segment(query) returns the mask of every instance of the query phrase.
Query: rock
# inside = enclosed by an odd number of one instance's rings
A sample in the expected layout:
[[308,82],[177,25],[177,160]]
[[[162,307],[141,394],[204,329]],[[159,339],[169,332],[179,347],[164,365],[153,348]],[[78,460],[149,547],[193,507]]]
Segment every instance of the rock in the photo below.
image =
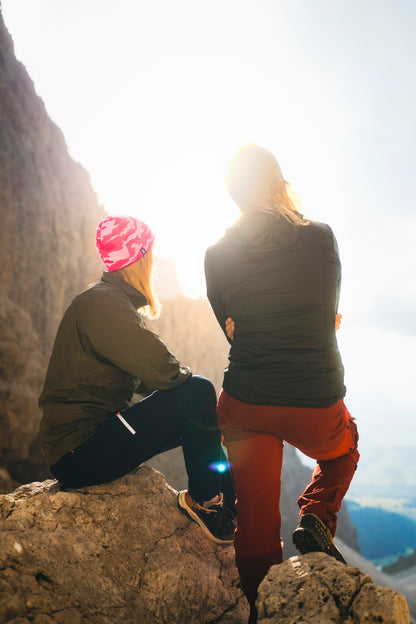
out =
[[[37,464],[44,464],[39,449],[34,448],[38,434],[40,415],[37,402],[44,374],[45,361],[40,351],[39,341],[29,314],[9,299],[0,291],[0,456],[2,465],[13,467],[15,476],[24,478],[26,474],[31,475],[30,464],[37,460]],[[0,484],[0,488],[8,483],[4,479]]]
[[297,622],[307,624],[409,624],[410,620],[409,611],[405,597],[394,590],[373,584],[371,576],[362,573],[359,568],[346,566],[323,553],[311,553],[307,555],[293,557],[284,563],[272,567],[260,586],[257,604],[259,624],[293,624]]
[[88,173],[70,157],[62,132],[50,119],[23,65],[15,59],[12,41],[0,14],[0,211],[2,219],[0,230],[0,406],[0,462],[15,480],[24,482],[43,477],[47,471],[36,440],[40,416],[37,400],[57,327],[64,310],[72,298],[89,283],[100,276],[102,268],[94,243],[96,223],[105,215],[91,186]]
[[10,476],[8,472],[5,468],[0,467],[0,494],[10,492],[18,487],[20,484],[13,480]]
[[387,575],[367,560],[359,553],[355,550],[351,548],[341,540],[336,540],[338,545],[342,552],[347,562],[350,566],[357,567],[363,572],[370,575],[375,584],[395,590],[405,596],[409,609],[412,624],[416,624],[416,595],[414,589],[408,587],[406,583],[394,576]]
[[55,480],[31,483],[0,497],[0,623],[11,622],[15,624],[170,624],[202,624],[214,621],[223,624],[241,624],[247,621],[247,605],[239,587],[233,546],[221,546],[209,541],[197,525],[178,510],[176,492],[166,484],[163,475],[148,467],[141,467],[122,478],[107,484],[88,487],[77,490],[62,490]]

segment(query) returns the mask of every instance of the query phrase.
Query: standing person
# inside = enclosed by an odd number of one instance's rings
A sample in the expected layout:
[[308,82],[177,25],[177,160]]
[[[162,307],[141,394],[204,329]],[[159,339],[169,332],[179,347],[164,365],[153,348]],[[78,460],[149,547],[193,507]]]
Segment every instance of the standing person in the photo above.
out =
[[[110,481],[127,473],[140,464],[160,453],[182,445],[188,478],[188,490],[179,493],[179,507],[199,524],[207,537],[218,543],[232,543],[235,526],[232,512],[224,505],[220,485],[221,478],[214,465],[222,458],[221,438],[216,419],[216,394],[213,385],[205,378],[193,375],[188,367],[183,367],[158,336],[146,326],[144,315],[154,318],[158,311],[158,302],[151,283],[154,235],[146,224],[130,216],[108,216],[97,225],[96,246],[106,268],[100,280],[88,287],[75,298],[65,313],[58,330],[39,402],[43,412],[40,428],[40,440],[43,453],[53,475],[66,487],[78,487]],[[230,505],[235,501],[230,477],[226,472],[225,479]],[[132,396],[135,391],[149,396],[131,406]]]
[[333,542],[338,512],[355,470],[358,459],[356,426],[342,400],[345,394],[344,373],[335,335],[335,323],[341,322],[337,311],[341,271],[336,240],[328,225],[307,220],[299,213],[291,200],[278,162],[270,152],[255,144],[247,144],[239,150],[231,165],[227,179],[227,190],[241,210],[241,216],[219,241],[207,250],[205,260],[207,295],[217,319],[230,342],[229,365],[226,370],[217,410],[219,424],[232,468],[237,498],[236,560],[243,589],[251,607],[250,624],[257,621],[255,605],[258,585],[271,565],[282,563],[280,500],[281,474],[284,440],[318,461],[311,481],[299,499],[300,523],[293,534],[293,541],[300,552],[323,551],[344,562],[343,556]]

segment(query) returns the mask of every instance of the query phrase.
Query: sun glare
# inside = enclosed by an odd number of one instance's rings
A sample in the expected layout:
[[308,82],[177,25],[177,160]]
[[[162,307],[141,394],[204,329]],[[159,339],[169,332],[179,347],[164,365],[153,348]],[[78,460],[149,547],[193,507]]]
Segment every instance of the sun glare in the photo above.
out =
[[[4,14],[14,37],[17,55],[23,60],[52,118],[63,130],[71,155],[86,167],[99,198],[107,212],[132,214],[145,220],[156,231],[158,255],[172,257],[176,263],[185,294],[192,297],[204,294],[203,260],[205,249],[219,238],[240,213],[225,192],[225,175],[234,152],[244,143],[254,141],[273,151],[281,163],[285,176],[298,188],[298,181],[303,179],[307,195],[314,199],[316,176],[311,173],[309,148],[314,150],[314,160],[331,172],[317,146],[325,147],[321,130],[322,123],[338,128],[337,119],[332,122],[329,108],[310,81],[301,81],[289,59],[279,68],[280,80],[292,94],[292,104],[285,98],[276,99],[275,86],[269,79],[275,69],[273,57],[279,57],[278,45],[284,46],[283,34],[276,43],[267,6],[262,4],[253,9],[249,3],[232,1],[221,5],[222,22],[214,5],[196,9],[193,2],[183,2],[181,13],[170,3],[164,2],[162,13],[147,3],[127,2],[121,11],[118,3],[109,1],[104,11],[84,10],[82,2],[60,3],[60,12],[54,9],[54,2],[34,3],[23,0],[4,0]],[[309,89],[311,115],[315,115],[315,126],[302,117],[293,102],[302,102],[305,89]],[[31,34],[35,23],[43,24],[42,38],[33,45]],[[108,46],[108,38],[118,32],[117,45]],[[72,46],[74,30],[77,34],[77,46]],[[27,13],[24,21],[18,17],[23,9]],[[226,25],[232,23],[234,27],[232,34]],[[54,22],[45,26],[51,14]],[[83,15],[82,25],[78,19],[80,10]],[[91,47],[91,32],[95,43]]]

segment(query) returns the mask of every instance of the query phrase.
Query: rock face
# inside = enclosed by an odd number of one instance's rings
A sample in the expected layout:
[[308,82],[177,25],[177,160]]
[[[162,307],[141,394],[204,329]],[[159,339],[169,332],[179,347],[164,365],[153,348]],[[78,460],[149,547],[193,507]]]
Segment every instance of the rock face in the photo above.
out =
[[0,462],[17,481],[31,481],[45,470],[36,442],[40,413],[37,407],[37,401],[53,339],[64,309],[75,294],[101,274],[101,265],[94,246],[95,226],[104,213],[91,186],[87,172],[69,156],[62,132],[48,117],[42,100],[36,95],[34,86],[23,65],[16,60],[11,39],[5,27],[0,13],[0,264]]
[[405,582],[393,576],[388,575],[384,573],[367,560],[359,553],[340,540],[338,540],[338,544],[346,560],[350,566],[358,568],[366,574],[370,575],[375,584],[392,589],[405,596],[409,609],[412,624],[416,624],[416,595],[413,588],[409,588]]
[[259,624],[292,624],[298,623],[319,624],[409,624],[410,620],[408,608],[405,597],[394,590],[373,584],[371,577],[362,573],[359,568],[348,567],[323,553],[311,553],[304,556],[293,557],[280,566],[273,566],[259,587],[259,596],[257,602]]
[[215,621],[224,624],[240,624],[247,621],[247,606],[239,586],[233,547],[216,545],[205,537],[199,527],[178,510],[176,492],[166,485],[163,475],[147,467],[143,467],[109,484],[65,491],[59,489],[57,482],[50,480],[21,487],[11,494],[0,496],[0,623],[67,624],[157,624],[170,623],[202,624]]
[[[155,624],[246,624],[248,617],[248,608],[239,586],[233,546],[220,546],[208,540],[197,525],[178,510],[176,492],[167,484],[163,475],[149,467],[142,467],[111,483],[74,490],[62,490],[56,481],[35,482],[0,497],[0,624]],[[259,623],[302,624],[409,624],[409,612],[405,598],[398,592],[374,584],[370,576],[353,567],[343,565],[322,553],[312,553],[301,557],[292,557],[281,565],[272,567],[260,586],[258,599]]]

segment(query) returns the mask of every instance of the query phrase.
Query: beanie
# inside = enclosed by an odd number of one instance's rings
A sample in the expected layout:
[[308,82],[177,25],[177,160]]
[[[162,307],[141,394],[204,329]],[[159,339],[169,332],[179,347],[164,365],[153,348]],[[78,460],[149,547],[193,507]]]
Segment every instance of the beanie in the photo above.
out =
[[96,246],[98,253],[105,265],[108,272],[115,271],[130,265],[144,256],[154,242],[154,235],[148,226],[143,222],[136,218],[129,216],[113,215],[109,215],[98,224],[96,232]]

